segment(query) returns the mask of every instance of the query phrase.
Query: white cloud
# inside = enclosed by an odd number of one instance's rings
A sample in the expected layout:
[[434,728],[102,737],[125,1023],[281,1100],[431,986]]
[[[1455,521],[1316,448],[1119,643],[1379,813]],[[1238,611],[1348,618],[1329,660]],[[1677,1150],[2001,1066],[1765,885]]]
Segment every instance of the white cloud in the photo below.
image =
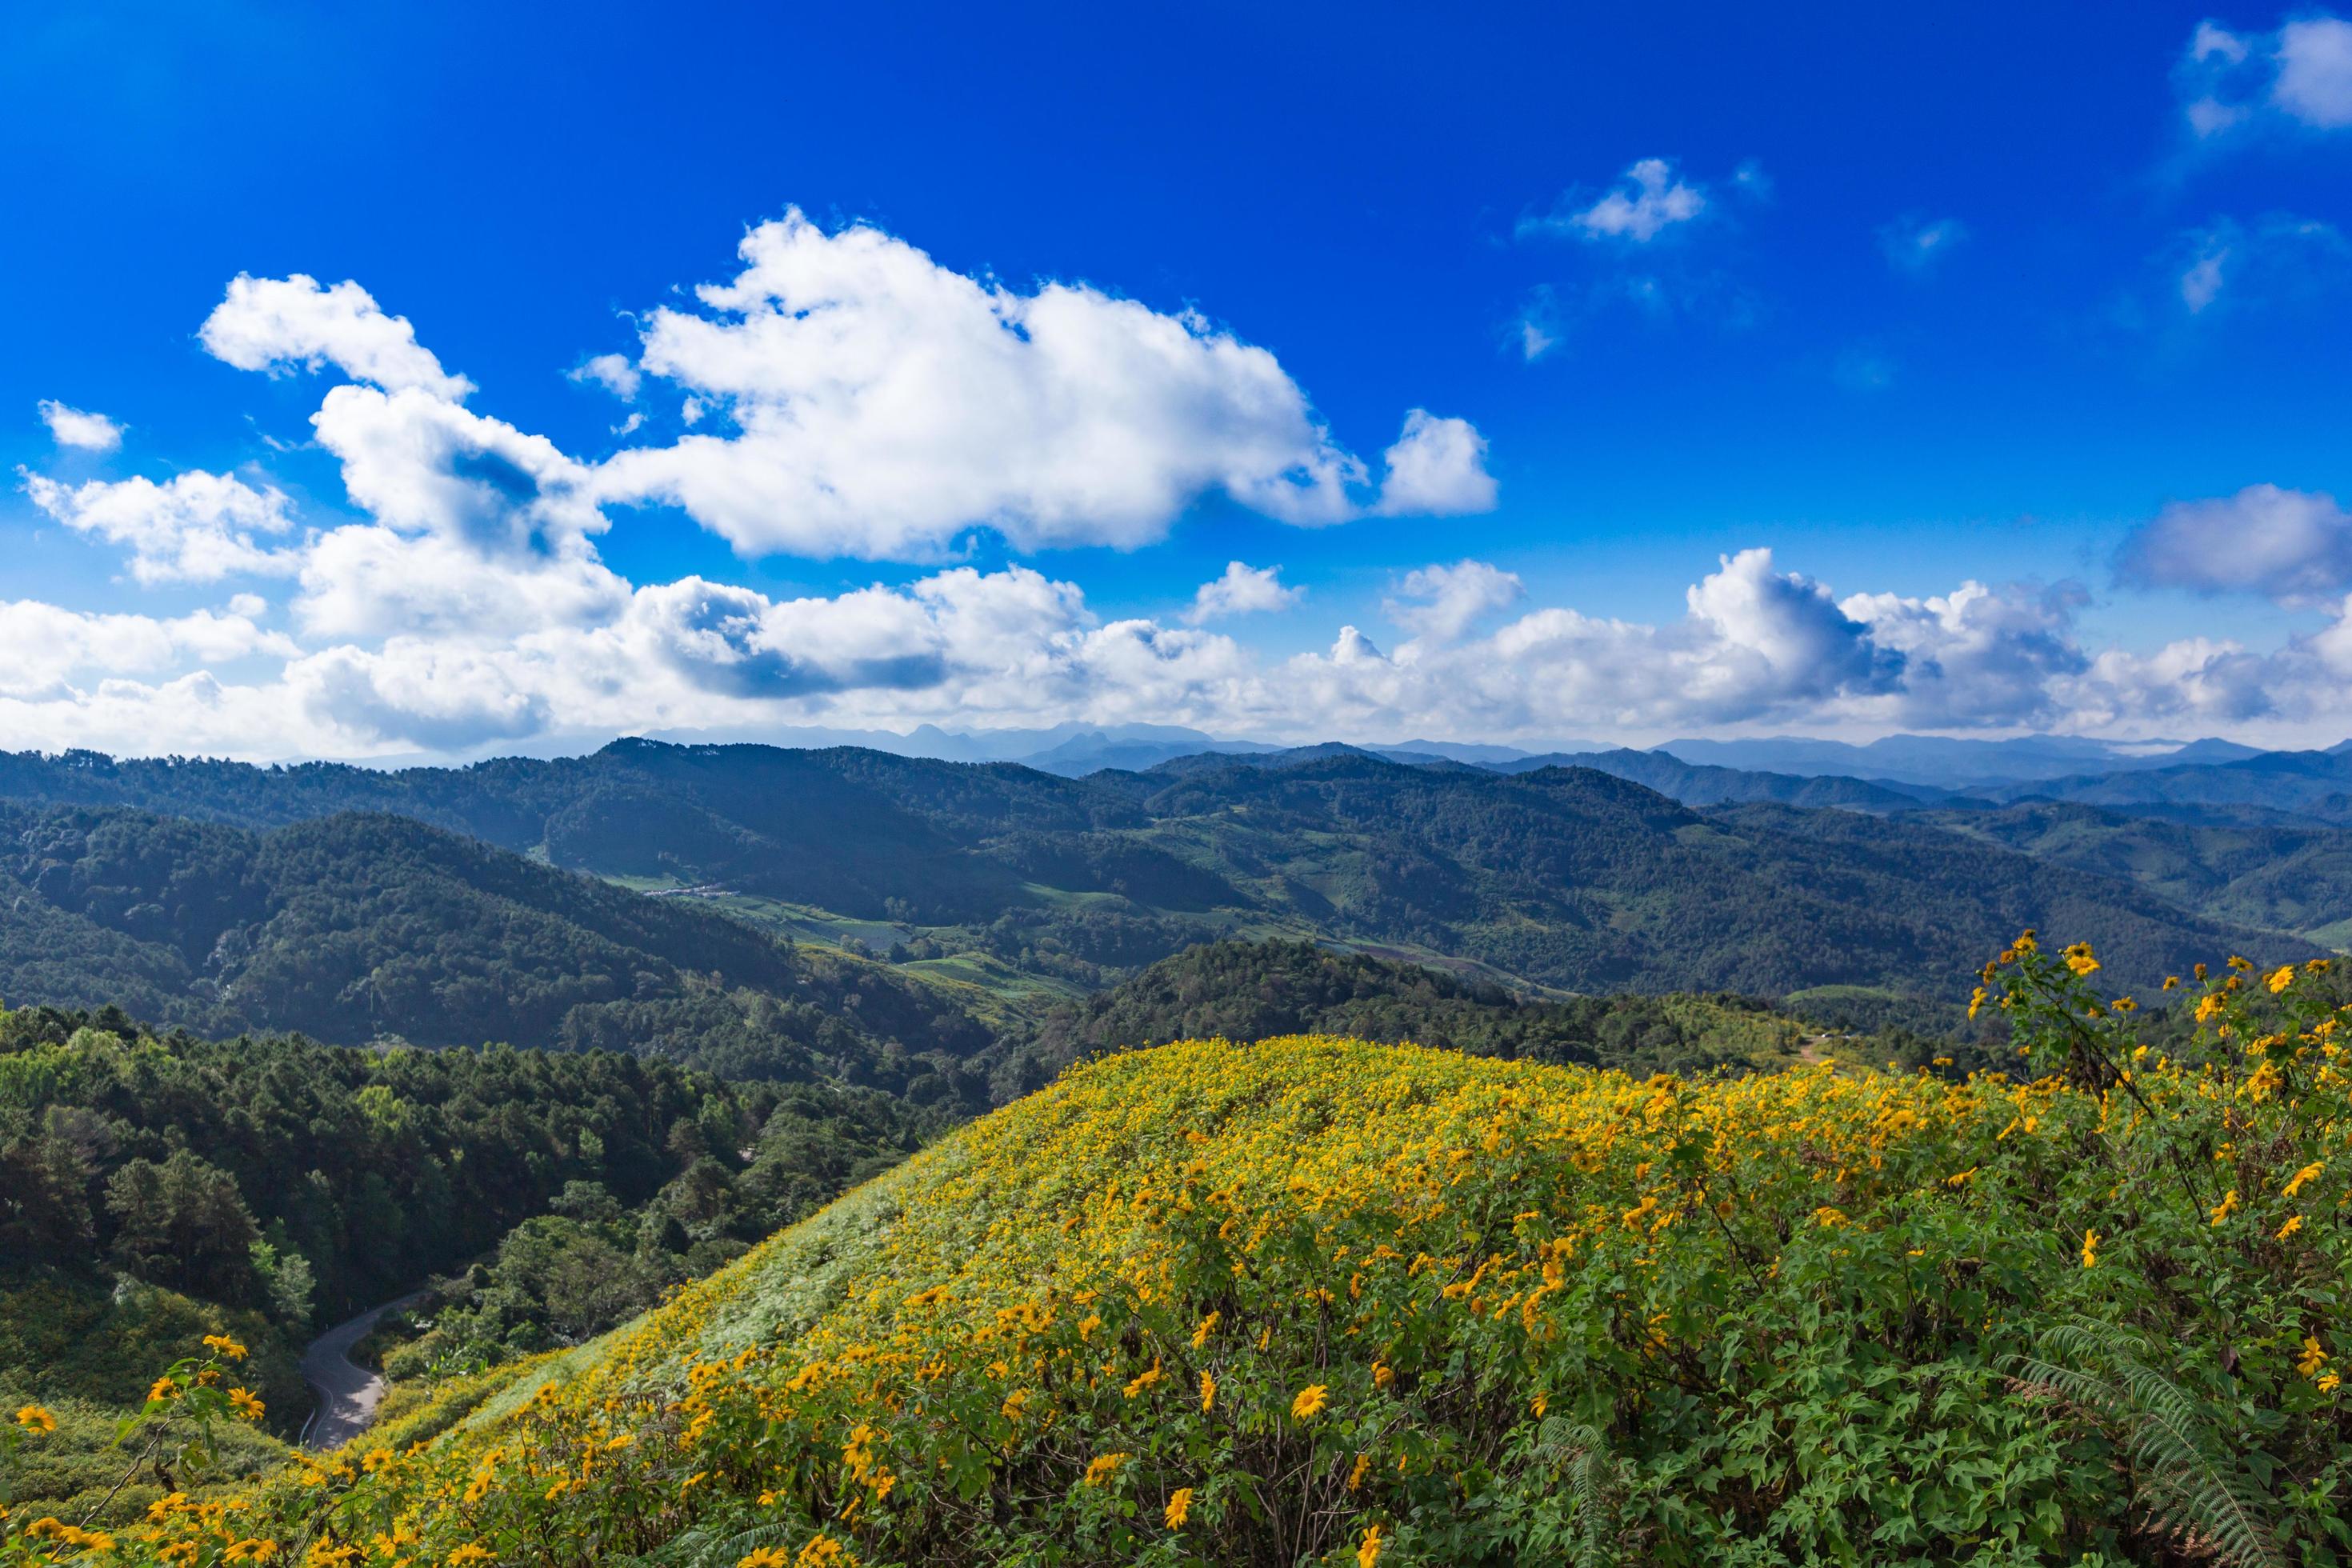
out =
[[[1366,492],[1366,465],[1328,433],[1301,390],[1273,356],[1192,314],[1168,315],[1083,284],[1046,282],[1030,293],[945,268],[913,246],[862,224],[828,234],[796,210],[746,235],[737,278],[696,290],[701,311],[658,308],[646,321],[640,370],[677,384],[709,415],[724,411],[734,429],[617,453],[601,470],[598,491],[607,500],[672,502],[746,552],[921,560],[940,555],[965,529],[986,525],[1021,549],[1081,544],[1134,547],[1155,541],[1194,501],[1215,493],[1285,522],[1324,525],[1361,515],[1384,499]],[[1436,472],[1441,453],[1413,447],[1390,507],[1465,504],[1477,493],[1478,474]],[[1465,424],[1443,420],[1444,440],[1458,448]],[[1427,472],[1444,481],[1412,489]]]
[[232,476],[189,470],[160,485],[142,477],[110,482],[91,480],[74,488],[19,468],[19,476],[34,505],[73,530],[130,550],[131,574],[142,584],[171,581],[208,582],[240,574],[286,574],[297,569],[298,558],[292,552],[260,543],[256,535],[283,535],[293,527],[286,496],[271,486],[257,489]]
[[240,274],[198,331],[201,342],[213,356],[243,370],[279,372],[299,368],[316,371],[331,363],[355,379],[394,391],[415,387],[444,398],[462,399],[474,389],[465,377],[445,374],[436,357],[420,345],[407,319],[384,314],[366,289],[349,280],[327,288],[303,273],[275,280]]
[[[633,584],[601,557],[607,500],[673,495],[719,531],[834,552],[937,552],[976,520],[1023,543],[1145,541],[1200,496],[1218,492],[1291,521],[1482,509],[1495,500],[1477,430],[1413,409],[1378,474],[1333,441],[1273,356],[1205,326],[1070,284],[1024,294],[951,272],[870,228],[826,236],[795,216],[747,240],[744,274],[648,324],[643,374],[670,379],[703,413],[710,450],[678,446],[593,465],[458,401],[468,390],[355,287],[243,279],[206,328],[226,359],[266,370],[317,362],[357,378],[326,389],[312,424],[362,520],[305,531],[266,479],[204,474],[76,486],[24,474],[37,507],[126,552],[141,581],[210,581],[249,571],[295,574],[281,632],[257,595],[173,618],[0,605],[0,744],[283,756],[470,752],[537,738],[675,729],[746,731],[796,722],[887,727],[1147,720],[1300,741],[1424,733],[1508,741],[1743,726],[1978,729],[2047,723],[2138,733],[2199,721],[2291,730],[2352,724],[2352,529],[2330,499],[2262,488],[2156,519],[2139,547],[2163,581],[2328,604],[2328,625],[2269,653],[2189,638],[2148,651],[2084,648],[2074,626],[2080,591],[1966,584],[1945,595],[1832,592],[1756,549],[1727,555],[1689,589],[1682,616],[1655,626],[1526,602],[1527,584],[1493,563],[1460,560],[1404,574],[1386,607],[1405,638],[1388,651],[1350,626],[1324,651],[1273,661],[1205,622],[1299,602],[1276,571],[1237,562],[1197,591],[1180,625],[1098,616],[1079,585],[1027,568],[955,568],[828,595],[782,598],[708,577]],[[2182,546],[2220,533],[2236,552],[2221,568]]]
[[1409,572],[1401,583],[1397,594],[1384,603],[1384,611],[1391,621],[1415,634],[1418,643],[1440,646],[1456,641],[1485,616],[1516,603],[1525,594],[1522,580],[1516,574],[1477,560],[1465,560],[1450,565],[1433,565]]
[[1255,568],[1233,560],[1220,577],[1199,586],[1192,605],[1182,618],[1195,626],[1213,618],[1240,614],[1279,611],[1294,606],[1305,597],[1305,588],[1285,586],[1280,581],[1280,567]]
[[2182,308],[2191,316],[2308,299],[2343,283],[2352,272],[2352,247],[2333,225],[2291,214],[2273,212],[2248,225],[2225,216],[2181,235],[2164,258]]
[[2329,132],[2352,128],[2352,21],[2322,13],[2287,21],[2273,34],[2240,34],[2206,20],[2198,26],[2174,75],[2183,115],[2194,137],[2208,141],[2231,132],[2274,126]]
[[1839,604],[1848,620],[1865,628],[1878,655],[1900,659],[1903,722],[1921,728],[1953,729],[2047,724],[2063,717],[2053,692],[2084,673],[2088,662],[2074,638],[2073,616],[2085,596],[2073,584],[2044,592],[1995,591],[1970,580],[1948,595],[1909,597],[1889,594],[1853,595]]
[[102,414],[75,409],[55,400],[41,400],[37,406],[40,416],[58,446],[99,452],[112,451],[121,446],[124,427]]
[[2281,29],[2276,52],[2278,70],[2271,90],[2272,100],[2285,115],[2315,129],[2338,130],[2352,127],[2352,22],[2326,15],[2291,21]]
[[2204,594],[2247,592],[2294,604],[2306,604],[2352,589],[2352,515],[2326,493],[2295,491],[2265,483],[2248,487],[2230,497],[2172,503],[2129,535],[2117,559],[2118,576],[2141,586],[2182,588]]
[[2180,275],[2179,285],[2182,303],[2191,314],[2200,313],[2213,303],[2221,293],[2225,277],[2224,268],[2231,256],[2231,246],[2221,236],[2210,233],[2203,235],[2194,255]]
[[289,638],[262,629],[240,606],[224,613],[207,610],[168,620],[131,614],[92,614],[31,601],[0,602],[0,700],[56,701],[75,695],[67,679],[71,676],[135,674],[167,671],[188,660],[224,664],[255,654],[287,656],[298,651]]
[[602,386],[625,402],[635,400],[642,384],[642,373],[623,354],[608,353],[593,356],[569,373],[570,379],[584,384],[592,383]]
[[1383,454],[1385,476],[1374,510],[1384,515],[1449,516],[1490,511],[1496,504],[1497,484],[1484,466],[1488,444],[1473,425],[1460,418],[1439,418],[1417,408],[1409,411],[1401,438]]
[[352,501],[394,529],[463,536],[490,549],[516,550],[603,531],[608,522],[595,503],[593,473],[550,442],[414,387],[391,392],[346,384],[329,390],[311,421],[320,445],[341,460],[344,486]]
[[1518,226],[1519,234],[1547,233],[1587,239],[1648,244],[1678,226],[1694,222],[1708,210],[1709,201],[1705,187],[1679,177],[1671,160],[1654,157],[1638,160],[1628,168],[1620,182],[1588,205],[1578,205],[1566,198],[1549,214],[1523,219]]
[[1881,247],[1890,265],[1901,271],[1916,275],[1927,273],[1969,237],[1968,227],[1957,218],[1928,219],[1916,216],[1907,216],[1882,226],[1877,233]]

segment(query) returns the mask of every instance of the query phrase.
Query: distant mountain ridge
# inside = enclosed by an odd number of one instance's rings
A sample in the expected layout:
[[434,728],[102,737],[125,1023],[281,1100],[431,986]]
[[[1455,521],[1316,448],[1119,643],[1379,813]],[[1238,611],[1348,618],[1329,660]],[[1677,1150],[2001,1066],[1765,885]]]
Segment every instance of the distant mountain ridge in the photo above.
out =
[[[629,741],[588,756],[389,773],[331,766],[268,770],[225,763],[0,756],[0,798],[127,805],[264,829],[348,811],[394,812],[597,876],[727,889],[739,900],[889,923],[909,942],[1093,986],[1202,940],[1235,933],[1316,935],[1388,956],[1463,963],[1537,986],[1583,992],[1727,990],[1767,995],[1830,984],[1964,989],[1982,957],[2027,923],[2100,942],[2118,976],[2150,977],[2232,947],[2309,957],[2316,947],[2189,912],[2128,880],[2038,858],[1895,812],[1883,817],[1750,799],[1705,814],[1601,768],[1549,766],[1512,774],[1425,754],[1399,763],[1342,746],[1191,759],[1072,780],[1007,763],[953,764],[851,748],[803,751]],[[1797,784],[1774,789],[1852,791],[1851,784]],[[1625,767],[1677,766],[1633,752]]]

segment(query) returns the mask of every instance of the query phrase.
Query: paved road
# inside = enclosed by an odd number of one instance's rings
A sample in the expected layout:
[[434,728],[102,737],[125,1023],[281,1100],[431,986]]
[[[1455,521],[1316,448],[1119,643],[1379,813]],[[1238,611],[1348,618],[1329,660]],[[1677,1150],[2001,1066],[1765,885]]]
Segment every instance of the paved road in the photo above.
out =
[[352,1363],[348,1353],[384,1315],[423,1299],[421,1290],[383,1304],[334,1327],[310,1342],[303,1354],[299,1369],[315,1394],[316,1406],[299,1438],[305,1447],[321,1451],[341,1446],[368,1427],[386,1389],[383,1376]]

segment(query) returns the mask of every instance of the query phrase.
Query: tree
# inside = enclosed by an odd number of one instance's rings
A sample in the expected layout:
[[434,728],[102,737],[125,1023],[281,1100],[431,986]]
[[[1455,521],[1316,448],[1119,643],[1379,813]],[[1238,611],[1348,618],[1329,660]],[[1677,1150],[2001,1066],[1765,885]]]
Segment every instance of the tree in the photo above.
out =
[[184,1148],[160,1164],[143,1158],[130,1161],[113,1174],[107,1186],[107,1206],[120,1225],[112,1248],[119,1261],[142,1279],[214,1300],[239,1303],[253,1302],[257,1282],[251,1249],[260,1235],[232,1176]]

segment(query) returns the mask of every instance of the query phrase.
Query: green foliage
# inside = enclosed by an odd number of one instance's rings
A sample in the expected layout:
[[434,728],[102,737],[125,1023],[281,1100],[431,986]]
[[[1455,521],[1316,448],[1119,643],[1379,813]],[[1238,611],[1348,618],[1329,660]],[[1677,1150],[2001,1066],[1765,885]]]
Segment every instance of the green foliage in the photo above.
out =
[[[394,1294],[425,1274],[450,1268],[487,1248],[577,1178],[604,1182],[626,1204],[643,1203],[676,1173],[670,1132],[716,1105],[756,1125],[779,1100],[778,1087],[730,1087],[665,1063],[596,1052],[356,1050],[274,1036],[215,1041],[100,1030],[85,1016],[23,1008],[0,1016],[0,1144],[20,1163],[72,1174],[41,1201],[83,1205],[78,1216],[3,1215],[12,1258],[73,1268],[107,1255],[135,1277],[232,1304],[286,1307],[299,1293],[283,1276],[298,1255],[311,1271],[317,1306],[332,1318]],[[89,1237],[86,1248],[58,1237]]]
[[999,1101],[1041,1088],[1068,1064],[1087,1056],[1189,1038],[1254,1040],[1288,1035],[1328,1035],[1386,1043],[1410,1042],[1486,1056],[1682,1072],[1767,1065],[1794,1059],[1805,1029],[1759,1000],[1734,995],[1525,999],[1489,981],[1469,979],[1420,964],[1334,951],[1308,942],[1206,943],[1170,957],[1108,991],[1052,1009],[1027,1035],[1012,1037],[991,1056]]

